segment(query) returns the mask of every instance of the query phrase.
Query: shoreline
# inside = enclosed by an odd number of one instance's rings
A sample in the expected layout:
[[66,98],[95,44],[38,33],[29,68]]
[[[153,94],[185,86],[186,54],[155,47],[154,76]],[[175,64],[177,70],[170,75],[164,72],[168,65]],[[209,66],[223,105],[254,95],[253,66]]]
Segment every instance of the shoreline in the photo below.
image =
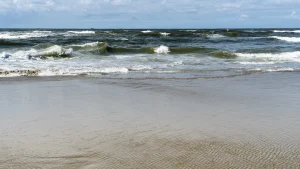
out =
[[281,73],[270,73],[219,79],[181,80],[119,80],[79,77],[60,78],[56,77],[27,77],[4,79],[0,77],[0,105],[2,110],[0,116],[0,168],[121,168],[264,168],[296,168],[300,166],[300,127],[298,109],[300,76],[297,72]]

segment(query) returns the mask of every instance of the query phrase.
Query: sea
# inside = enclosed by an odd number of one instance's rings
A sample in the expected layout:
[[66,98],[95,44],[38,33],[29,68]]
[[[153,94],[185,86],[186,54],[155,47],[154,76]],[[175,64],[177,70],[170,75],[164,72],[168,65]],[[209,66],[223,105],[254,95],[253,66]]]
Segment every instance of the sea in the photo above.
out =
[[249,75],[255,73],[282,72],[296,72],[300,70],[300,29],[185,29],[0,29],[0,77],[33,76],[90,76],[102,78],[141,79],[188,79],[211,78],[222,78]]

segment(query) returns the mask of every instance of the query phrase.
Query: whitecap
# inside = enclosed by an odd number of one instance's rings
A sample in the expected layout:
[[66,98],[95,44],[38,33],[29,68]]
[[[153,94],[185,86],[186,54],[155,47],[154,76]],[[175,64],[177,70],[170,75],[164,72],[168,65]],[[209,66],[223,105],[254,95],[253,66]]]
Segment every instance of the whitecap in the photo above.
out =
[[52,31],[44,31],[40,30],[36,30],[32,32],[37,33],[52,33]]
[[71,45],[74,46],[81,47],[85,47],[89,46],[94,47],[98,45],[99,43],[103,43],[101,42],[97,42],[99,41],[95,42],[92,42],[79,45]]
[[297,43],[300,42],[300,37],[286,37],[274,36],[270,36],[270,38],[272,38],[280,40],[289,42],[293,42]]
[[150,33],[154,32],[150,30],[147,30],[143,31],[140,32],[144,33]]
[[236,62],[234,63],[245,65],[265,65],[274,64],[277,62],[258,62],[252,61],[254,62]]
[[95,34],[95,31],[68,31],[68,33],[77,34]]
[[292,68],[271,68],[267,69],[264,71],[269,72],[286,72],[293,71],[296,69]]
[[0,39],[26,39],[31,38],[46,37],[50,35],[49,33],[35,32],[0,32]]
[[279,33],[300,33],[300,30],[275,30],[272,32]]
[[159,33],[163,36],[167,36],[171,34],[166,32],[165,32],[161,32]]
[[169,47],[162,45],[161,46],[154,48],[154,52],[160,54],[165,54],[170,52]]
[[9,60],[14,59],[28,60],[29,59],[39,59],[39,56],[50,56],[48,57],[54,56],[71,55],[72,55],[73,51],[73,49],[71,48],[66,49],[62,47],[57,45],[54,45],[50,47],[42,50],[38,50],[31,48],[33,49],[25,50],[20,50],[13,53],[9,53],[3,52],[2,55],[9,55],[10,57],[8,58]]
[[300,51],[294,51],[296,52],[291,52],[273,53],[235,53],[237,56],[242,57],[253,59],[259,58],[271,60],[287,61],[291,61],[300,62]]
[[218,34],[211,34],[209,35],[206,36],[213,39],[221,38],[224,38],[225,36]]

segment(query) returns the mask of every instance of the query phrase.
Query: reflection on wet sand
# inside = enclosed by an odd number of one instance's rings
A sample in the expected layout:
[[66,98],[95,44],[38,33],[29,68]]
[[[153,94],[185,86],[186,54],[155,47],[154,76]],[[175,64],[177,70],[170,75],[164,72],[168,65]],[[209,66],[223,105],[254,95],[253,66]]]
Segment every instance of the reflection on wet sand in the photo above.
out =
[[0,169],[96,169],[100,168],[131,169],[135,168],[148,169],[177,169],[211,168],[215,169],[240,168],[300,168],[300,143],[299,102],[299,73],[275,74],[261,74],[220,79],[185,80],[116,80],[89,78],[33,78],[7,79],[0,81]]

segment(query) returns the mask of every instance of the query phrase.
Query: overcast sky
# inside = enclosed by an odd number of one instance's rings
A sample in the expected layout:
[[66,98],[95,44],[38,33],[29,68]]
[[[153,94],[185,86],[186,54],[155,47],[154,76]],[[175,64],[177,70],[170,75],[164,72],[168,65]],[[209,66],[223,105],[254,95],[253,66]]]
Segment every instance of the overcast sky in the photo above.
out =
[[277,27],[288,28],[286,27],[296,28],[300,28],[300,0],[204,0],[1,0],[0,5],[0,28],[273,28]]

